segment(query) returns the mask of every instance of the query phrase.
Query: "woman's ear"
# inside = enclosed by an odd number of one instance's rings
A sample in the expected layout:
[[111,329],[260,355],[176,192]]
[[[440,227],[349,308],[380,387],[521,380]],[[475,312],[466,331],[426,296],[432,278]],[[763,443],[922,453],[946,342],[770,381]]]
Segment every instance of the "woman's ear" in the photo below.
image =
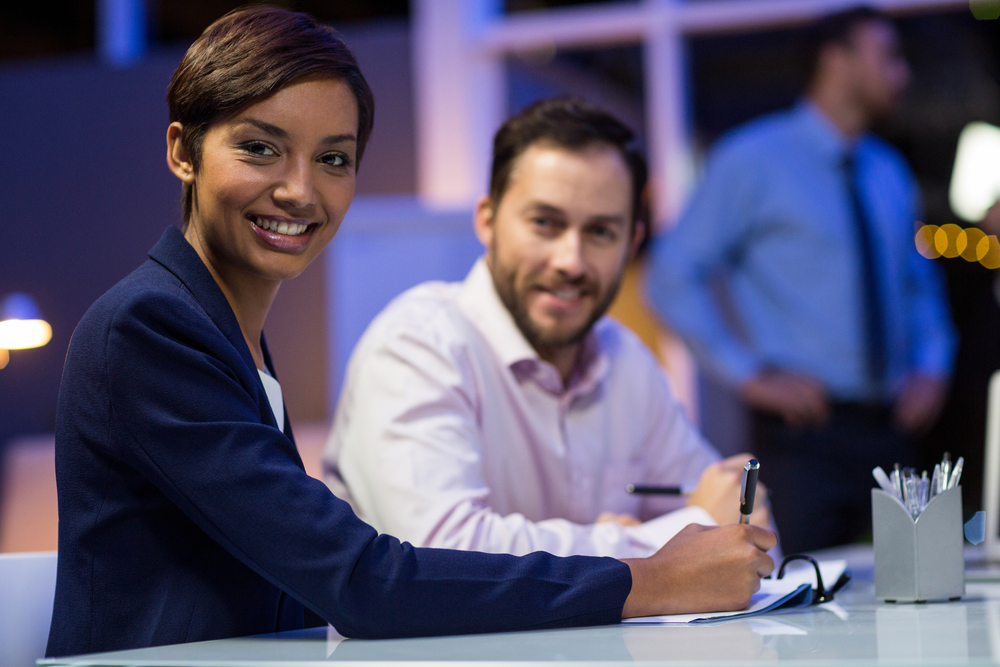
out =
[[185,184],[193,184],[194,178],[194,166],[189,152],[181,140],[183,128],[179,122],[171,122],[167,130],[167,160],[168,168]]

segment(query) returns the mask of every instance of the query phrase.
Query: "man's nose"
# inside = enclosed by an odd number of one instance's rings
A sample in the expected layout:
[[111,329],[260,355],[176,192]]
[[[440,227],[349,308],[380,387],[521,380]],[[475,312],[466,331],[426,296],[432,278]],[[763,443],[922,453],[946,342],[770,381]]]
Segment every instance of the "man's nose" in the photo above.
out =
[[571,278],[579,277],[584,271],[583,245],[580,233],[569,229],[556,240],[551,260],[551,267]]

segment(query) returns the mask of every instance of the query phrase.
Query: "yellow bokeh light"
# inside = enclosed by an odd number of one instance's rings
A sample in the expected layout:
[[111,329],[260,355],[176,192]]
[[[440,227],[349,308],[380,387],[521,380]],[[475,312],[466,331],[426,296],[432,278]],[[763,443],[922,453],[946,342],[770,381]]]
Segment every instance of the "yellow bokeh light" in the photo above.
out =
[[43,320],[21,320],[13,319],[0,321],[0,347],[6,350],[25,349],[43,346],[49,342],[52,334],[50,325]]
[[919,253],[926,258],[931,259],[937,259],[941,253],[937,251],[935,245],[935,235],[938,230],[938,226],[934,225],[923,225],[916,231],[915,241],[916,247]]
[[980,240],[977,249],[977,254],[980,258],[979,261],[985,268],[994,269],[1000,268],[1000,242],[995,235],[986,236]]
[[965,248],[958,245],[958,241],[963,231],[961,227],[952,223],[941,226],[934,235],[934,245],[939,254],[947,258],[953,258],[958,257]]
[[9,352],[5,349],[0,349],[0,369],[4,368],[8,365],[9,361]]
[[964,230],[962,234],[964,238],[965,247],[961,253],[961,257],[967,261],[972,262],[979,261],[981,258],[979,254],[979,244],[986,235],[981,229],[975,227],[971,227]]

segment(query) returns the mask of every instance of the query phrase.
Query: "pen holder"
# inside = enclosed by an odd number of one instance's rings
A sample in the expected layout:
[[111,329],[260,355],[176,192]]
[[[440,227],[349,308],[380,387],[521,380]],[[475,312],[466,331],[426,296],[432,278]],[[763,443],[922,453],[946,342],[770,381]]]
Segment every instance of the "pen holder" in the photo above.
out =
[[965,583],[961,487],[955,487],[938,494],[930,501],[915,521],[910,514],[897,499],[880,489],[872,489],[872,506],[875,570],[875,597],[888,602],[905,601],[922,602],[934,599],[957,599],[965,594]]

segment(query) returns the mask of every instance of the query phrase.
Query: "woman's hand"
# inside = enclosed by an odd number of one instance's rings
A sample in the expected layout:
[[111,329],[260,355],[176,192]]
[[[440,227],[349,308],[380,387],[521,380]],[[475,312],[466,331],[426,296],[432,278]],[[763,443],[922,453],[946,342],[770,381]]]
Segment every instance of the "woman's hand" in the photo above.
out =
[[687,526],[653,555],[644,559],[624,559],[632,574],[632,588],[623,608],[623,618],[642,616],[741,610],[749,604],[752,594],[759,590],[761,577],[769,575],[774,570],[774,562],[766,552],[776,546],[777,538],[771,531],[754,526],[736,524],[713,528],[692,524]]

